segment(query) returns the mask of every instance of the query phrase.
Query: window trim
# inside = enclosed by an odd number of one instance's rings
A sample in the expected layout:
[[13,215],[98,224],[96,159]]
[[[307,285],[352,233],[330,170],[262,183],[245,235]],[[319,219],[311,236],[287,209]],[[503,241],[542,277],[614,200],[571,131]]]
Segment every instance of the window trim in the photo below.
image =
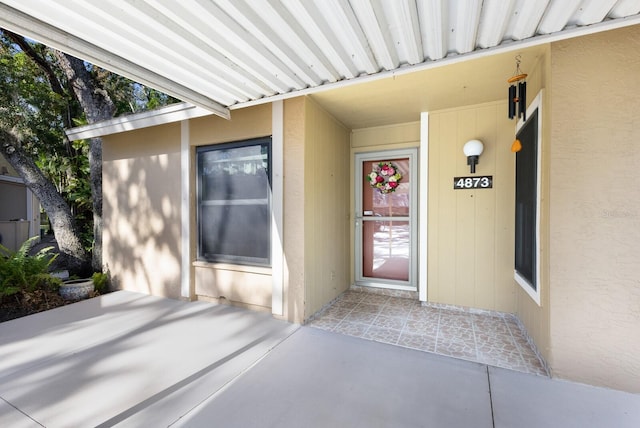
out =
[[[535,231],[535,257],[536,257],[534,269],[535,277],[535,283],[533,284],[526,278],[520,274],[514,266],[514,279],[529,296],[535,301],[538,306],[541,306],[541,283],[540,279],[541,271],[541,254],[540,250],[541,236],[541,229],[540,225],[541,219],[541,205],[542,157],[542,116],[543,118],[542,106],[543,90],[541,90],[531,103],[527,109],[526,117],[532,117],[537,109],[537,142],[536,165],[536,208]],[[519,119],[516,128],[516,136],[527,122]]]
[[[273,181],[273,140],[272,136],[265,136],[263,137],[253,138],[215,144],[199,146],[196,149],[195,167],[196,189],[196,225],[197,237],[196,256],[195,261],[200,263],[233,265],[244,266],[251,266],[265,268],[271,268],[273,261],[273,251],[272,246],[273,242],[273,234],[271,225],[272,221],[273,205],[272,189]],[[268,243],[269,253],[264,262],[255,259],[239,257],[232,257],[208,258],[203,256],[202,251],[202,236],[201,213],[203,204],[202,197],[201,167],[199,159],[200,154],[212,151],[231,149],[261,145],[266,143],[268,147],[267,161],[268,163],[268,178],[269,188],[267,196],[267,210],[269,214],[269,226],[267,229],[269,244]]]

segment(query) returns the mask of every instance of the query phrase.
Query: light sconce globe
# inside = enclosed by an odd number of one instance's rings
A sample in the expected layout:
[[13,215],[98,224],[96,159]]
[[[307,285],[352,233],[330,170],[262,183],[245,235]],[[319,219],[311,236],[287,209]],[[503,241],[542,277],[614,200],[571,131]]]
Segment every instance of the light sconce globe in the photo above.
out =
[[484,148],[483,143],[479,140],[475,139],[469,141],[464,145],[463,150],[464,153],[467,158],[467,164],[470,165],[470,172],[475,174],[475,167],[478,163],[479,156],[483,153]]

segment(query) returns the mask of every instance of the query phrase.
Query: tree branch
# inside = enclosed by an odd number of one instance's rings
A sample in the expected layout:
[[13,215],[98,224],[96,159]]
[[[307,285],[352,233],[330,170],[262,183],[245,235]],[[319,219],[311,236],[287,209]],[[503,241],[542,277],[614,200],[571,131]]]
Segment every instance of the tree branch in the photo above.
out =
[[[62,83],[55,73],[49,61],[38,52],[33,47],[24,37],[4,29],[0,29],[12,42],[19,46],[22,51],[40,68],[45,75],[53,92],[57,94],[66,100],[69,100],[69,95],[65,90]],[[71,118],[71,107],[67,101],[67,108],[66,115],[63,116],[64,126],[68,128],[74,127]],[[70,152],[71,148],[67,141],[67,148]]]
[[54,53],[62,70],[65,74],[72,89],[73,94],[80,104],[86,116],[88,123],[93,123],[112,118],[115,111],[115,107],[108,93],[102,88],[98,87],[84,63],[84,61],[56,50],[55,49]]
[[53,91],[63,97],[67,96],[60,81],[55,74],[55,73],[46,59],[41,56],[23,37],[7,30],[3,30],[9,39],[19,46],[24,53],[32,59],[41,70],[45,73]]

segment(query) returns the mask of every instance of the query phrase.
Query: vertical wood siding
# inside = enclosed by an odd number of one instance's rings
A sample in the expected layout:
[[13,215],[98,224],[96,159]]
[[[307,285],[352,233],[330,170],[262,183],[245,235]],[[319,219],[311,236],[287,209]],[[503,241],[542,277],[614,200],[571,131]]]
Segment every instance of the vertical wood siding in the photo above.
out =
[[[514,137],[515,123],[507,119],[505,101],[433,112],[429,116],[429,169],[428,290],[428,299],[433,302],[509,312],[515,312],[515,292],[513,279],[514,199],[514,154],[509,150]],[[480,139],[485,146],[476,169],[476,176],[493,175],[493,189],[453,190],[453,178],[457,176],[471,176],[462,148],[469,139]]]
[[[305,105],[305,197],[304,209],[305,229],[304,239],[305,269],[305,317],[309,317],[348,288],[350,267],[349,228],[349,190],[350,186],[349,141],[349,130],[311,100],[307,99]],[[286,215],[298,215],[295,211]]]

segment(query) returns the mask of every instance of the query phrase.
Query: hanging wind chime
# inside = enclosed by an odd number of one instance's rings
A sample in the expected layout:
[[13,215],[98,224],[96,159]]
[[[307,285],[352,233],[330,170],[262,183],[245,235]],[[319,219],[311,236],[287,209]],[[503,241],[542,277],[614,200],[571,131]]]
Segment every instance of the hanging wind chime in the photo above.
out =
[[522,117],[524,122],[526,119],[526,80],[527,74],[523,73],[520,68],[521,57],[519,55],[515,57],[516,61],[516,70],[514,75],[506,81],[510,83],[509,92],[509,119],[513,119],[515,117]]
[[[522,121],[526,121],[526,110],[527,106],[526,101],[526,81],[527,75],[520,70],[521,56],[517,55],[515,58],[516,62],[516,69],[514,75],[506,80],[510,85],[508,95],[509,102],[508,109],[508,115],[509,119],[513,119],[515,117],[522,117]],[[516,138],[511,147],[512,152],[518,152],[521,148],[521,142]]]

